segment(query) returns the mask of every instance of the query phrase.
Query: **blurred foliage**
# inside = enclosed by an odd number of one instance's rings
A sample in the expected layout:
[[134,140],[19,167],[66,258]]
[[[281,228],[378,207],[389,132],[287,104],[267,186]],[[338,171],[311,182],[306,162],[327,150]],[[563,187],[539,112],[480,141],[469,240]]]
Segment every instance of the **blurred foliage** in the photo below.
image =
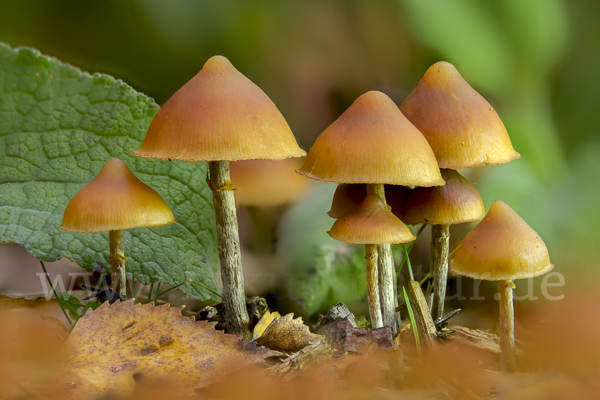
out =
[[[440,59],[454,63],[469,83],[491,102],[505,122],[515,148],[523,158],[507,165],[482,168],[467,171],[482,193],[486,206],[498,198],[506,201],[545,239],[558,272],[598,266],[598,234],[600,193],[597,184],[600,168],[600,135],[593,108],[600,89],[600,25],[596,21],[600,11],[600,3],[583,0],[500,0],[492,2],[473,0],[383,0],[372,2],[353,0],[308,0],[301,2],[266,0],[226,0],[218,2],[203,0],[106,0],[98,2],[3,0],[0,11],[5,17],[0,25],[0,39],[14,46],[27,45],[80,66],[85,70],[106,72],[121,78],[162,103],[202,67],[203,63],[213,54],[227,55],[238,69],[265,90],[286,117],[303,148],[308,149],[318,134],[363,92],[375,89],[384,91],[399,103],[411,90],[429,66]],[[293,265],[300,252],[285,252],[284,263]],[[288,229],[308,229],[305,223]]]
[[300,202],[291,207],[280,222],[277,253],[282,261],[282,269],[284,298],[282,302],[301,315],[311,315],[317,312],[324,312],[342,300],[357,313],[355,305],[365,298],[366,292],[366,272],[365,249],[363,245],[352,245],[332,239],[327,233],[335,221],[326,214],[330,207],[335,185],[319,182],[313,186],[313,190]]

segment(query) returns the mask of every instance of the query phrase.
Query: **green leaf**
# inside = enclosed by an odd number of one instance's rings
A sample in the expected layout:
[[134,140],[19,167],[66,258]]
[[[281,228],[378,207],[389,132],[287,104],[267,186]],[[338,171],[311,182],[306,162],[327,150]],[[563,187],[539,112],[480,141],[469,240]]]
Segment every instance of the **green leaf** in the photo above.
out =
[[[108,159],[115,157],[122,159],[137,177],[157,191],[171,207],[178,222],[167,226],[125,230],[126,267],[128,276],[147,284],[160,278],[172,285],[192,279],[217,292],[213,270],[218,264],[212,196],[205,182],[206,164],[133,157],[132,151],[138,148],[158,107],[151,99],[135,91],[124,83],[109,76],[98,74],[91,75],[27,48],[13,49],[0,42],[0,241],[20,243],[39,260],[54,261],[66,256],[88,271],[109,269],[108,233],[78,234],[59,229],[66,204],[77,192],[94,178]],[[187,283],[181,289],[188,295],[205,299],[215,299],[211,291]]]
[[352,245],[332,239],[327,233],[335,221],[327,215],[336,185],[318,182],[311,193],[301,202],[297,203],[289,209],[280,222],[277,252],[282,262],[285,279],[286,292],[296,313],[307,317],[319,311],[325,311],[341,300],[351,307],[353,303],[363,302],[366,292],[366,267],[364,246]]

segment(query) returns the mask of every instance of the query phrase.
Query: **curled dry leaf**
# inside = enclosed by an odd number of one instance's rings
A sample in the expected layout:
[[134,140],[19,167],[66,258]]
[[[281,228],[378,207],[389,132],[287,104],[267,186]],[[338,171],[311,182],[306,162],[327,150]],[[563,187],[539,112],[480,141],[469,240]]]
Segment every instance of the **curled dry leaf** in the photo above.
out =
[[276,319],[281,318],[280,312],[274,312],[272,313],[267,310],[263,316],[255,326],[253,332],[253,341],[261,337],[272,322]]
[[182,394],[193,392],[193,388],[200,387],[219,380],[227,372],[253,364],[262,362],[273,353],[252,343],[245,343],[238,337],[214,330],[214,324],[181,316],[182,307],[155,306],[151,304],[141,305],[126,301],[111,305],[105,304],[81,318],[66,342],[66,365],[78,386],[83,392],[99,395],[112,391],[129,392],[136,387],[134,378],[167,379],[176,383]]
[[307,346],[313,341],[320,338],[322,336],[311,333],[308,327],[303,322],[301,317],[294,319],[292,313],[288,314],[283,317],[278,317],[279,313],[274,313],[263,316],[264,324],[261,319],[258,325],[258,330],[255,328],[255,335],[261,331],[264,325],[271,319],[271,321],[259,337],[255,339],[256,344],[267,347],[272,350],[284,352],[289,354],[297,352]]

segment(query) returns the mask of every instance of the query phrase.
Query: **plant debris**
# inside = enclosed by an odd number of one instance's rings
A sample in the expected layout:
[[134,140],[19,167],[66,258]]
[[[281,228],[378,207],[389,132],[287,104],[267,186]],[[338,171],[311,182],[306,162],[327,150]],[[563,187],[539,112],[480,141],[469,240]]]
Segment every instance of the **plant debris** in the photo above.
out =
[[65,363],[78,389],[98,395],[105,395],[111,391],[132,392],[138,379],[167,379],[178,383],[177,387],[181,394],[192,393],[194,389],[222,379],[225,373],[256,363],[263,363],[265,358],[274,355],[271,351],[243,341],[238,337],[215,330],[213,324],[181,316],[181,307],[171,308],[167,305],[156,307],[152,304],[141,305],[126,301],[111,305],[105,303],[95,311],[90,311],[80,319],[66,342],[67,353]]
[[290,354],[300,351],[319,338],[319,335],[311,333],[308,327],[303,322],[301,317],[294,319],[292,313],[280,318],[279,313],[272,313],[267,312],[255,328],[255,341],[257,345],[264,346],[272,350],[278,351]]

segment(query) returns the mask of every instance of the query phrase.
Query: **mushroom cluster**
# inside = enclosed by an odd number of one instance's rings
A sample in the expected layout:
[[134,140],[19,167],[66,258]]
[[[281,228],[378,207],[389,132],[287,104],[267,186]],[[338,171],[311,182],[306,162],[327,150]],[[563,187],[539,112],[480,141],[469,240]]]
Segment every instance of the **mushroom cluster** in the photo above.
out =
[[[385,184],[408,186],[435,186],[444,184],[434,154],[423,135],[410,123],[391,99],[386,95],[377,91],[371,91],[362,95],[335,121],[317,138],[298,173],[313,179],[337,183],[366,184],[366,192],[375,194],[386,204]],[[389,243],[378,243],[378,282],[383,321],[383,325],[392,327],[392,331],[396,332],[401,325],[396,310],[398,303],[396,291],[395,268]]]
[[[329,213],[336,220],[328,234],[337,240],[365,245],[369,311],[372,328],[389,326],[395,334],[401,326],[397,310],[398,303],[396,273],[390,244],[411,242],[416,238],[406,225],[428,224],[432,226],[431,257],[434,290],[431,311],[425,310],[427,318],[440,319],[443,313],[448,271],[450,225],[483,220],[465,237],[451,262],[454,273],[477,279],[497,280],[500,299],[502,366],[507,371],[515,370],[514,315],[512,300],[513,280],[538,276],[553,269],[545,243],[509,206],[500,201],[494,202],[485,216],[484,203],[475,186],[456,170],[510,162],[521,157],[513,148],[504,125],[490,104],[469,85],[451,64],[442,62],[432,65],[415,88],[399,107],[385,94],[374,90],[363,94],[318,137],[308,154],[299,147],[287,123],[275,105],[260,88],[234,68],[225,57],[215,56],[207,61],[200,72],[176,92],[156,115],[140,148],[134,152],[136,156],[208,162],[207,183],[213,194],[227,331],[251,338],[243,281],[234,184],[241,188],[237,203],[252,206],[274,205],[292,201],[303,191],[306,181],[291,172],[290,164],[299,168],[295,171],[309,178],[338,184]],[[110,159],[95,178],[75,196],[66,208],[61,229],[77,232],[109,232],[110,261],[113,287],[122,297],[127,297],[123,229],[170,224],[176,220],[161,196],[136,178],[120,159]],[[304,162],[286,159],[306,156]],[[411,281],[411,286],[420,289],[418,282]],[[230,161],[235,163],[230,175]]]
[[514,149],[504,125],[492,106],[466,82],[452,64],[445,62],[438,62],[430,67],[414,89],[399,107],[409,120],[423,133],[434,152],[444,177],[449,179],[452,183],[449,187],[438,190],[424,191],[415,191],[405,204],[404,212],[410,216],[409,224],[426,222],[432,225],[431,252],[431,269],[434,282],[434,295],[432,303],[432,316],[434,320],[441,318],[443,314],[448,271],[449,237],[449,225],[480,220],[484,213],[482,201],[475,187],[455,170],[495,164],[504,164],[521,157]]

